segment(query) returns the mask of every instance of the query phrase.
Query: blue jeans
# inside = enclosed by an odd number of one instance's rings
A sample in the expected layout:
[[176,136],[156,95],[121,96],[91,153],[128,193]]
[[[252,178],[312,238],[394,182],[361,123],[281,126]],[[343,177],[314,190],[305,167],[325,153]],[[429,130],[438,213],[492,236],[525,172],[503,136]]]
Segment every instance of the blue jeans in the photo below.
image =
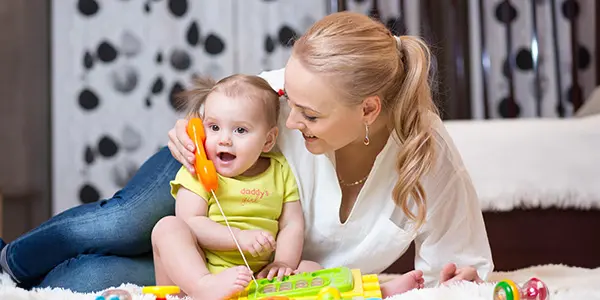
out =
[[60,213],[34,229],[8,244],[6,251],[6,262],[11,272],[23,288],[40,287],[61,287],[80,292],[92,292],[127,283],[142,285],[153,285],[155,281],[152,257],[151,234],[153,227],[157,221],[165,216],[174,214],[175,209],[174,200],[170,193],[169,181],[173,179],[181,165],[171,155],[166,146],[145,162],[126,186],[111,198],[88,204],[81,205]]

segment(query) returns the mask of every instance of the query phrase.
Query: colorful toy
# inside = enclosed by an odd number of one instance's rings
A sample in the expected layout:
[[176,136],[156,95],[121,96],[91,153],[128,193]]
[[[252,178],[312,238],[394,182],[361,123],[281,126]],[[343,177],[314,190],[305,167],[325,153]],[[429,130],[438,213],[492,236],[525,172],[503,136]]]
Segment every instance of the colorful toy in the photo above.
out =
[[363,300],[372,299],[382,299],[382,295],[379,284],[379,280],[377,275],[362,275],[360,271],[356,269],[350,269],[346,267],[340,267],[321,270],[310,273],[303,273],[290,276],[286,276],[281,280],[274,278],[273,280],[263,279],[258,279],[258,289],[253,285],[249,285],[245,290],[234,297],[229,300],[349,300],[359,299]]
[[180,293],[180,288],[177,286],[147,286],[142,288],[142,293],[147,294],[151,294],[155,295],[156,299],[157,300],[166,300],[168,295],[176,294]]
[[96,297],[96,300],[132,300],[132,296],[131,295],[128,291],[121,289],[111,289],[102,293],[100,296]]
[[196,149],[195,154],[195,163],[194,167],[199,179],[207,190],[212,191],[216,191],[218,187],[218,179],[214,163],[207,157],[204,145],[206,138],[202,120],[199,118],[193,118],[189,120],[187,128],[187,133],[194,143]]
[[529,281],[525,282],[521,288],[512,280],[504,280],[497,283],[494,289],[494,300],[549,300],[549,291],[545,283],[540,280],[536,278],[531,278]]

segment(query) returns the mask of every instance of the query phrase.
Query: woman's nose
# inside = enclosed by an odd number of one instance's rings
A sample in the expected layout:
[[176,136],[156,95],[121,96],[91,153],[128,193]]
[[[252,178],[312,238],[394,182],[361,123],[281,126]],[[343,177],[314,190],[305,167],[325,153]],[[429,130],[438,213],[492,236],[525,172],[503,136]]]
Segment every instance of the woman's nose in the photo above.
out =
[[295,114],[292,109],[292,111],[289,114],[287,119],[286,120],[286,126],[287,128],[292,129],[302,130],[304,126],[303,125],[302,123],[297,121],[296,118]]

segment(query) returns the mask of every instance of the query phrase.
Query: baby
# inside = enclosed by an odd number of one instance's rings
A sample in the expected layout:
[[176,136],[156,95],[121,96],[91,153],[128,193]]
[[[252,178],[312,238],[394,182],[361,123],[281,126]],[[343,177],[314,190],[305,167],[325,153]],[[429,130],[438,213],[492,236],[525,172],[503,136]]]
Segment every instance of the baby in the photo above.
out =
[[204,188],[195,175],[182,166],[171,184],[171,192],[176,200],[176,216],[168,216],[158,222],[152,232],[152,240],[157,285],[179,285],[184,293],[198,300],[225,299],[241,291],[250,283],[252,272],[268,278],[287,276],[298,270],[303,245],[304,221],[296,181],[283,155],[272,151],[278,135],[279,96],[264,79],[256,76],[234,75],[215,82],[209,79],[199,79],[194,88],[186,92],[189,115],[202,116],[206,135],[205,147],[208,158],[213,161],[218,174],[219,187],[216,192],[217,198],[251,269],[247,268],[212,194]]

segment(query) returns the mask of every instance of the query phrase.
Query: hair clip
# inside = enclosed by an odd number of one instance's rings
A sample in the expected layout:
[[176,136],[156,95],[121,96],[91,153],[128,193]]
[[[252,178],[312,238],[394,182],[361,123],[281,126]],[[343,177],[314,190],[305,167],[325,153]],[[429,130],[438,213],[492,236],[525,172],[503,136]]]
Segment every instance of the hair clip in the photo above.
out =
[[285,91],[283,89],[279,89],[277,92],[277,93],[280,97],[285,95]]

